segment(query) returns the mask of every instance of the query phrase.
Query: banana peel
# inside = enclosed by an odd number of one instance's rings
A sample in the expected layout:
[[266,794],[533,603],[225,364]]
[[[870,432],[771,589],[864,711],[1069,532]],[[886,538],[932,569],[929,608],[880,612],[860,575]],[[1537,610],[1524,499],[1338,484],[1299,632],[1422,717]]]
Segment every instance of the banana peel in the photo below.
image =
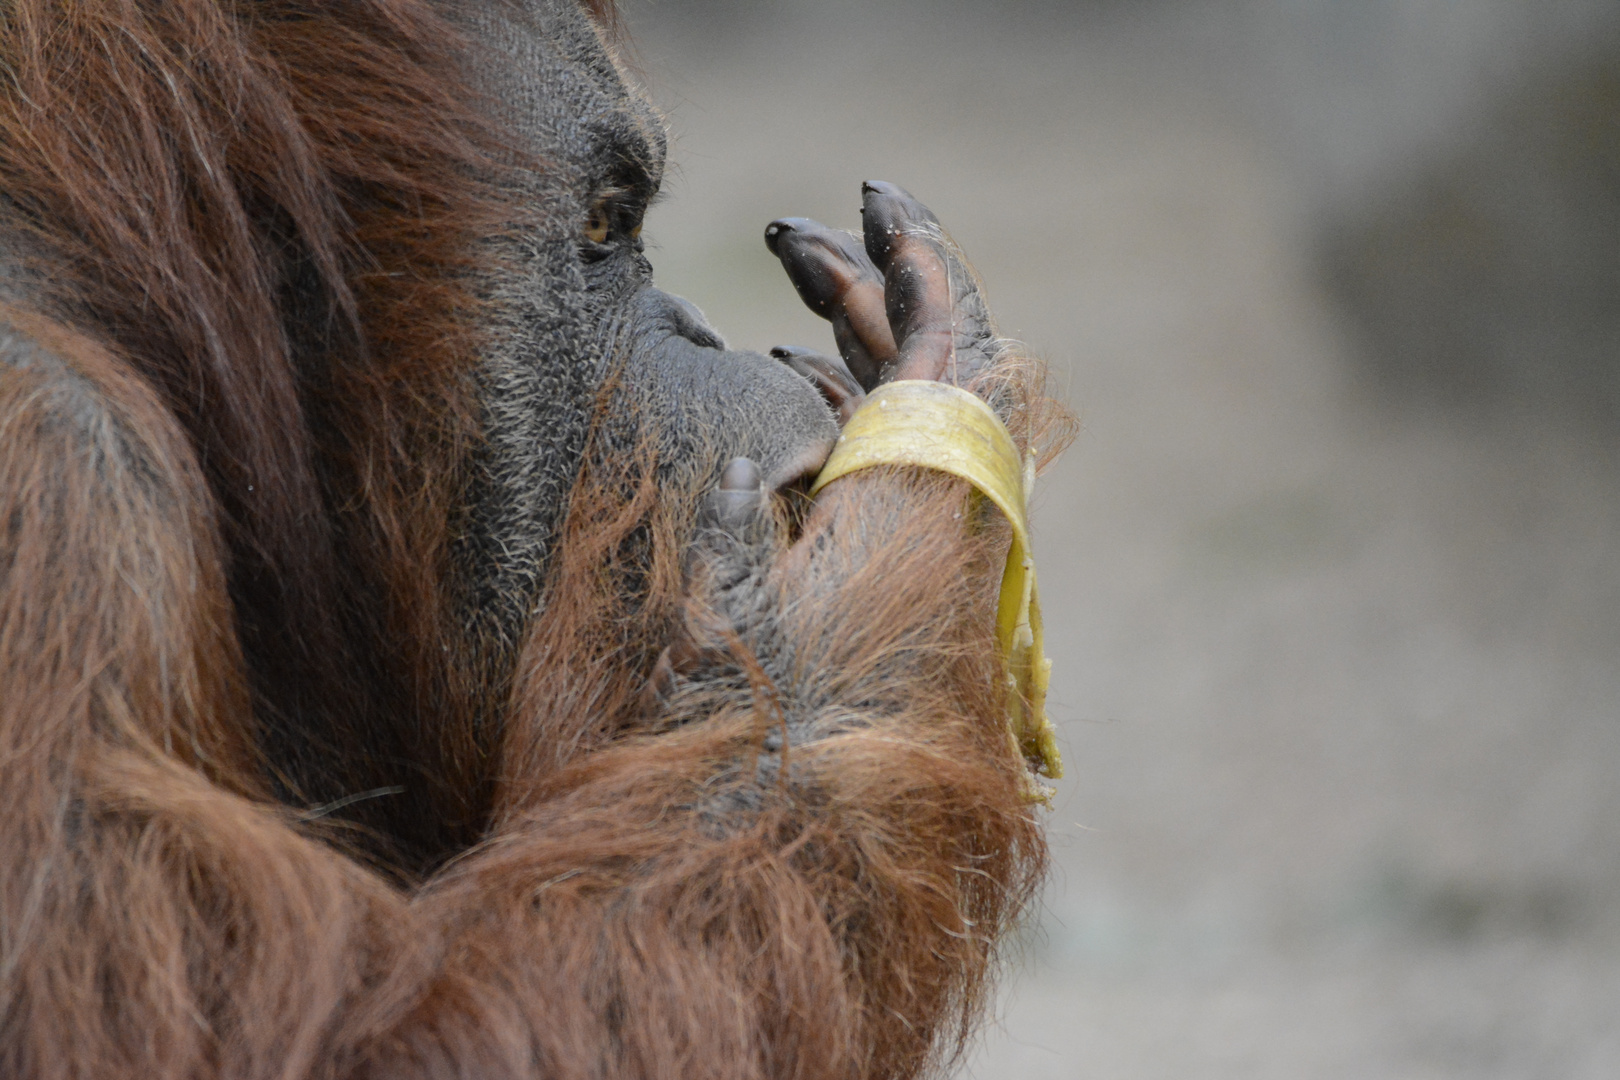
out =
[[[847,422],[828,460],[810,488],[812,496],[829,483],[852,472],[879,465],[907,465],[939,470],[965,479],[1002,511],[1013,531],[998,599],[997,638],[1006,664],[1008,729],[1012,745],[1034,772],[1055,779],[1063,775],[1055,730],[1044,710],[1052,665],[1044,652],[1044,638],[1026,509],[1033,490],[1035,469],[1033,453],[1020,454],[1006,427],[985,400],[970,392],[941,382],[902,380],[877,387]],[[1053,791],[1032,778],[1032,798],[1048,803]]]

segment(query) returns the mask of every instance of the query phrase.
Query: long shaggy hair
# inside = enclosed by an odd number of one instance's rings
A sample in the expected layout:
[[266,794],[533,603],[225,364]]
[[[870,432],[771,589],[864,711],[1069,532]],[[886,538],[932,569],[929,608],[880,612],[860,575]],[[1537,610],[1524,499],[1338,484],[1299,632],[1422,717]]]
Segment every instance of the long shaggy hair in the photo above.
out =
[[[478,346],[477,239],[513,224],[520,212],[501,198],[491,132],[457,68],[456,32],[422,0],[261,0],[245,4],[205,0],[16,0],[0,18],[0,185],[10,198],[3,220],[23,269],[17,300],[97,341],[152,390],[183,427],[201,462],[217,515],[253,693],[284,796],[311,803],[380,786],[365,761],[422,760],[446,801],[393,831],[430,836],[448,819],[462,826],[433,847],[464,845],[477,815],[451,795],[477,785],[439,768],[441,731],[467,728],[477,699],[455,663],[466,654],[448,624],[448,526],[474,432],[471,371]],[[335,776],[335,760],[358,770]]]
[[[425,0],[12,0],[0,14],[0,236],[7,250],[0,424],[0,1075],[36,1078],[636,1077],[907,1077],[958,1054],[988,989],[992,953],[1039,881],[1046,852],[1004,729],[1003,675],[990,630],[1006,530],[958,480],[893,469],[848,478],[746,537],[702,530],[694,483],[673,482],[656,433],[593,438],[562,531],[544,605],[502,686],[505,722],[478,731],[486,688],[452,617],[451,535],[478,435],[474,384],[488,236],[523,220],[502,193],[500,138],[459,75],[456,32]],[[1019,440],[1051,448],[1067,422],[1041,394],[1038,367],[1007,361],[992,374]],[[374,792],[405,761],[430,782],[427,799],[338,803]],[[685,659],[653,694],[649,677],[672,650]],[[610,384],[601,411],[622,426],[627,406]],[[339,808],[365,828],[322,829]]]

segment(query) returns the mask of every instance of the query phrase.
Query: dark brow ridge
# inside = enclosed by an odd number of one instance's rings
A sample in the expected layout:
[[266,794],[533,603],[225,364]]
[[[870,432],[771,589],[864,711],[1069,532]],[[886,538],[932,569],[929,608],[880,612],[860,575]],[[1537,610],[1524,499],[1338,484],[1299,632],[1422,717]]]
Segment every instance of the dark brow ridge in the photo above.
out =
[[647,136],[638,122],[628,113],[615,111],[604,115],[592,125],[607,171],[604,181],[610,186],[641,197],[650,199],[656,192],[662,168],[662,153]]

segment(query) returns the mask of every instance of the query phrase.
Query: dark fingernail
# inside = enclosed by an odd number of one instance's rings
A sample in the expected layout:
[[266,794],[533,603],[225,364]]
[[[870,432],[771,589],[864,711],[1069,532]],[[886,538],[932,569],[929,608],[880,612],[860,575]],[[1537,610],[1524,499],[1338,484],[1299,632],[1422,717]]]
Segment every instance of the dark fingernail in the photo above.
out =
[[864,194],[878,194],[904,198],[908,199],[912,198],[908,192],[896,185],[886,181],[876,180],[863,181],[862,190]]
[[[880,215],[887,218],[902,217],[937,223],[937,219],[928,208],[907,191],[897,185],[881,181],[868,181],[863,186],[863,217],[869,209],[888,211]],[[875,201],[879,199],[891,201],[886,207]],[[867,225],[871,224],[871,218],[867,217]],[[895,224],[891,220],[886,224]]]
[[805,231],[807,227],[813,227],[816,223],[804,218],[782,218],[772,221],[765,229],[765,242],[768,249],[773,255],[778,254],[778,246],[780,239],[783,234],[801,231]]

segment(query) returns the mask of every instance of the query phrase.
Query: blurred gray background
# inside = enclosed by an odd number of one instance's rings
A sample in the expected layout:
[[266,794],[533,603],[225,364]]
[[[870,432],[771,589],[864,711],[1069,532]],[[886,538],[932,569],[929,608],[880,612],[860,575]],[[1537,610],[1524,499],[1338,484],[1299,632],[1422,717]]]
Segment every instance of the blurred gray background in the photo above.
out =
[[1056,872],[965,1076],[991,1078],[1620,1078],[1620,120],[1620,5],[1586,0],[1060,0],[968,4],[826,0],[628,0],[641,69],[674,124],[676,168],[647,227],[660,282],[700,304],[735,344],[832,346],[827,326],[803,310],[760,240],[766,221],[790,213],[854,227],[862,178],[894,179],[928,202],[976,260],[1005,329],[1051,361],[1085,428],[1040,494],[1037,540],[1067,772],[1050,819]]

